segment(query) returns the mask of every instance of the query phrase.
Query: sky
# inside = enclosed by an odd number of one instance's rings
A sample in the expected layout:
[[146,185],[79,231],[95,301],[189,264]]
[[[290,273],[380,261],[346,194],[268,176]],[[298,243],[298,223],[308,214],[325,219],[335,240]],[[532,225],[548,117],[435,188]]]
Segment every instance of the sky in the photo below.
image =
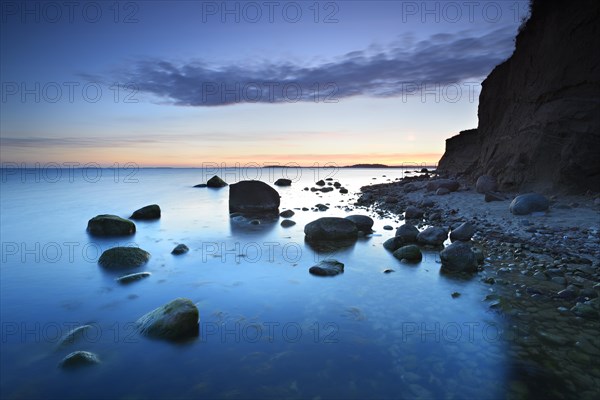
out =
[[443,153],[445,139],[477,125],[477,110],[481,81],[513,52],[516,32],[528,12],[528,1],[174,1],[4,1],[0,3],[0,158],[4,166],[56,163],[115,165],[134,163],[140,166],[200,167],[208,163],[242,164],[347,165],[362,163],[381,163],[389,165],[436,164]]

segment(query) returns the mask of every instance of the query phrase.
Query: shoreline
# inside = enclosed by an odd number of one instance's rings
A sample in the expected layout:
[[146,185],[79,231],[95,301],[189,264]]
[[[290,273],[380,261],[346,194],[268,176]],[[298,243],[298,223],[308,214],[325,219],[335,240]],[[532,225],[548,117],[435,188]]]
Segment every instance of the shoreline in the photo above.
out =
[[550,197],[550,209],[545,212],[521,216],[511,215],[509,205],[516,193],[502,193],[507,200],[488,202],[467,181],[459,180],[460,189],[441,196],[426,190],[426,184],[432,179],[425,176],[362,187],[356,206],[368,208],[383,217],[395,219],[400,226],[405,222],[403,212],[409,206],[416,206],[424,212],[424,218],[408,220],[420,229],[429,226],[439,226],[450,230],[465,222],[470,222],[477,228],[471,242],[483,249],[485,258],[482,266],[467,279],[476,279],[488,287],[489,294],[481,300],[490,312],[500,313],[507,320],[507,331],[501,334],[508,344],[508,352],[514,360],[513,374],[532,374],[536,382],[526,387],[521,384],[511,385],[509,398],[527,398],[539,396],[537,389],[547,391],[549,398],[569,398],[594,399],[600,385],[600,366],[592,360],[600,358],[600,312],[599,308],[600,284],[600,201],[598,197],[566,195]]

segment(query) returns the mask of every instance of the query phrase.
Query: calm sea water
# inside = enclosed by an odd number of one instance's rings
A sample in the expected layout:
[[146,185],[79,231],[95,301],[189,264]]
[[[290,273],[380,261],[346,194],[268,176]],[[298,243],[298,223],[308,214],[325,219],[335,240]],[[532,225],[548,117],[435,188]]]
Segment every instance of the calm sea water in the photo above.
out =
[[[208,179],[213,173],[201,169],[77,170],[3,170],[0,190],[2,259],[0,274],[2,339],[0,392],[1,398],[480,398],[497,398],[505,395],[510,370],[504,343],[497,337],[504,324],[482,301],[487,289],[476,279],[465,281],[440,275],[437,253],[427,251],[421,264],[405,265],[383,249],[382,243],[394,233],[382,229],[387,223],[398,227],[399,221],[375,219],[375,234],[333,254],[318,254],[304,242],[303,225],[321,216],[346,216],[345,205],[353,203],[361,186],[403,177],[404,169],[363,169],[317,170],[246,169],[224,171],[220,175],[230,183],[243,179],[259,179],[271,184],[285,174],[294,181],[291,187],[277,189],[283,198],[280,210],[294,209],[297,225],[286,229],[277,223],[258,226],[233,226],[228,215],[228,188],[216,190],[191,187]],[[133,323],[143,314],[177,297],[191,298],[200,310],[200,337],[185,343],[170,343],[137,336]],[[116,275],[96,265],[100,252],[116,245],[136,245],[152,253],[151,261],[139,270],[151,271],[152,277],[123,287],[114,282]],[[137,234],[125,239],[99,239],[86,234],[87,220],[104,212],[128,218],[135,209],[154,203],[161,205],[162,219],[154,222],[136,222]],[[62,357],[74,350],[94,351],[103,360],[101,365],[69,372],[56,368]],[[310,266],[329,256],[345,263],[345,273],[333,278],[318,278],[307,273]],[[351,194],[305,192],[301,189],[329,176],[342,183]],[[57,348],[58,339],[73,327],[84,324],[94,326],[82,340],[66,348]],[[191,252],[177,257],[169,254],[177,243],[186,243]],[[317,203],[330,203],[328,212],[300,211]],[[457,291],[462,295],[455,299],[450,295]],[[395,273],[382,273],[390,267]]]

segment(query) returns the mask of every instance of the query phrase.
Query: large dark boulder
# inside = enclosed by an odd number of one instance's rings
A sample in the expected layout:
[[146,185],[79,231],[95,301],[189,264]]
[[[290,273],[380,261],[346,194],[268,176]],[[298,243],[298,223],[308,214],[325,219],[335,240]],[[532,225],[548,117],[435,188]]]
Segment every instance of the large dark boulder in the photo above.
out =
[[497,182],[495,178],[491,176],[487,175],[482,175],[477,179],[476,184],[476,191],[479,193],[484,194],[489,192],[493,192],[497,191]]
[[138,267],[146,263],[150,259],[150,254],[144,250],[136,247],[114,247],[103,252],[98,261],[100,265],[108,269],[125,269]]
[[401,247],[393,252],[394,257],[400,260],[406,260],[410,262],[418,262],[422,260],[422,253],[419,247],[415,245],[408,245]]
[[150,220],[159,219],[161,216],[161,210],[159,206],[155,204],[151,205],[148,205],[137,210],[132,214],[130,218],[136,220]]
[[278,213],[278,209],[280,204],[280,196],[278,192],[266,183],[255,180],[249,181],[241,181],[235,184],[230,185],[229,192],[229,208],[230,212],[238,212],[248,214],[259,213]]
[[429,227],[417,234],[417,241],[422,244],[427,245],[434,246],[438,246],[442,245],[448,236],[448,232],[444,229],[439,227]]
[[179,340],[191,337],[197,336],[199,332],[198,321],[199,323],[199,313],[198,309],[191,300],[183,298],[178,298],[142,316],[136,323],[141,334],[149,337],[170,340]]
[[304,230],[307,240],[325,240],[329,241],[334,240],[357,239],[358,235],[358,229],[355,223],[348,219],[335,217],[323,217],[311,222],[305,226]]
[[122,236],[134,234],[136,231],[136,226],[132,221],[113,215],[103,214],[105,215],[99,215],[93,218],[88,221],[87,230],[90,234],[97,236]]
[[510,212],[515,215],[527,215],[533,212],[541,212],[546,211],[549,207],[549,200],[545,197],[539,194],[535,193],[529,193],[527,194],[519,195],[512,201],[509,207]]
[[386,250],[394,252],[395,251],[401,247],[406,245],[408,243],[401,237],[397,236],[386,240],[383,244],[383,246]]
[[450,237],[451,241],[469,241],[475,233],[475,226],[469,222],[464,222],[459,226],[455,229],[450,232]]
[[420,231],[414,226],[410,224],[402,224],[396,231],[395,236],[401,238],[402,241],[406,243],[412,243],[417,241],[417,237]]
[[440,252],[440,257],[443,271],[450,272],[475,272],[477,269],[478,262],[476,253],[473,251],[471,243],[457,241],[453,243]]
[[363,232],[366,233],[371,233],[372,231],[372,227],[374,223],[373,219],[367,216],[363,215],[351,215],[346,217],[346,219],[350,220],[356,224],[358,230]]

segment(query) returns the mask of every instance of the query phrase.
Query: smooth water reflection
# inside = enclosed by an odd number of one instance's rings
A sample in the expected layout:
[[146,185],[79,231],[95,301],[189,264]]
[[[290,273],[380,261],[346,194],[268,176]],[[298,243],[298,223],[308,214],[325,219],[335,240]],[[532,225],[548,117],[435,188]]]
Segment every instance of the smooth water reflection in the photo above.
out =
[[[427,252],[420,264],[402,264],[384,250],[381,243],[394,234],[381,228],[386,224],[399,225],[392,220],[376,220],[376,234],[339,249],[315,249],[304,242],[303,225],[321,216],[346,216],[345,207],[363,185],[403,176],[401,170],[339,170],[334,177],[350,190],[350,195],[302,191],[305,186],[314,186],[314,169],[287,188],[276,188],[282,196],[282,209],[294,209],[296,226],[283,229],[278,223],[254,225],[232,222],[228,212],[228,189],[211,190],[191,187],[207,179],[200,170],[139,170],[137,183],[115,183],[112,178],[93,183],[83,181],[31,182],[10,176],[1,186],[2,264],[1,275],[2,353],[1,396],[9,398],[196,398],[200,397],[251,398],[498,398],[504,395],[507,360],[499,333],[503,323],[480,302],[487,292],[477,279],[462,280],[440,275],[436,252]],[[132,324],[141,315],[177,297],[186,297],[197,303],[200,313],[200,337],[186,343],[174,344],[138,337]],[[153,273],[151,277],[125,286],[114,283],[116,275],[97,266],[98,253],[115,245],[136,244],[153,255],[149,263],[140,269]],[[155,222],[136,222],[138,232],[130,238],[100,239],[88,236],[85,229],[88,219],[103,212],[128,217],[135,209],[155,202],[162,207],[162,219]],[[66,373],[55,366],[68,351],[85,350],[96,352],[103,362],[100,366]],[[310,276],[308,268],[328,256],[345,263],[345,273],[332,279]],[[84,324],[94,325],[87,339],[66,349],[56,349],[58,338],[72,327]],[[177,243],[186,243],[191,252],[177,257],[169,253]],[[318,203],[331,204],[327,212],[301,211]],[[460,292],[461,296],[453,299],[451,293]]]

